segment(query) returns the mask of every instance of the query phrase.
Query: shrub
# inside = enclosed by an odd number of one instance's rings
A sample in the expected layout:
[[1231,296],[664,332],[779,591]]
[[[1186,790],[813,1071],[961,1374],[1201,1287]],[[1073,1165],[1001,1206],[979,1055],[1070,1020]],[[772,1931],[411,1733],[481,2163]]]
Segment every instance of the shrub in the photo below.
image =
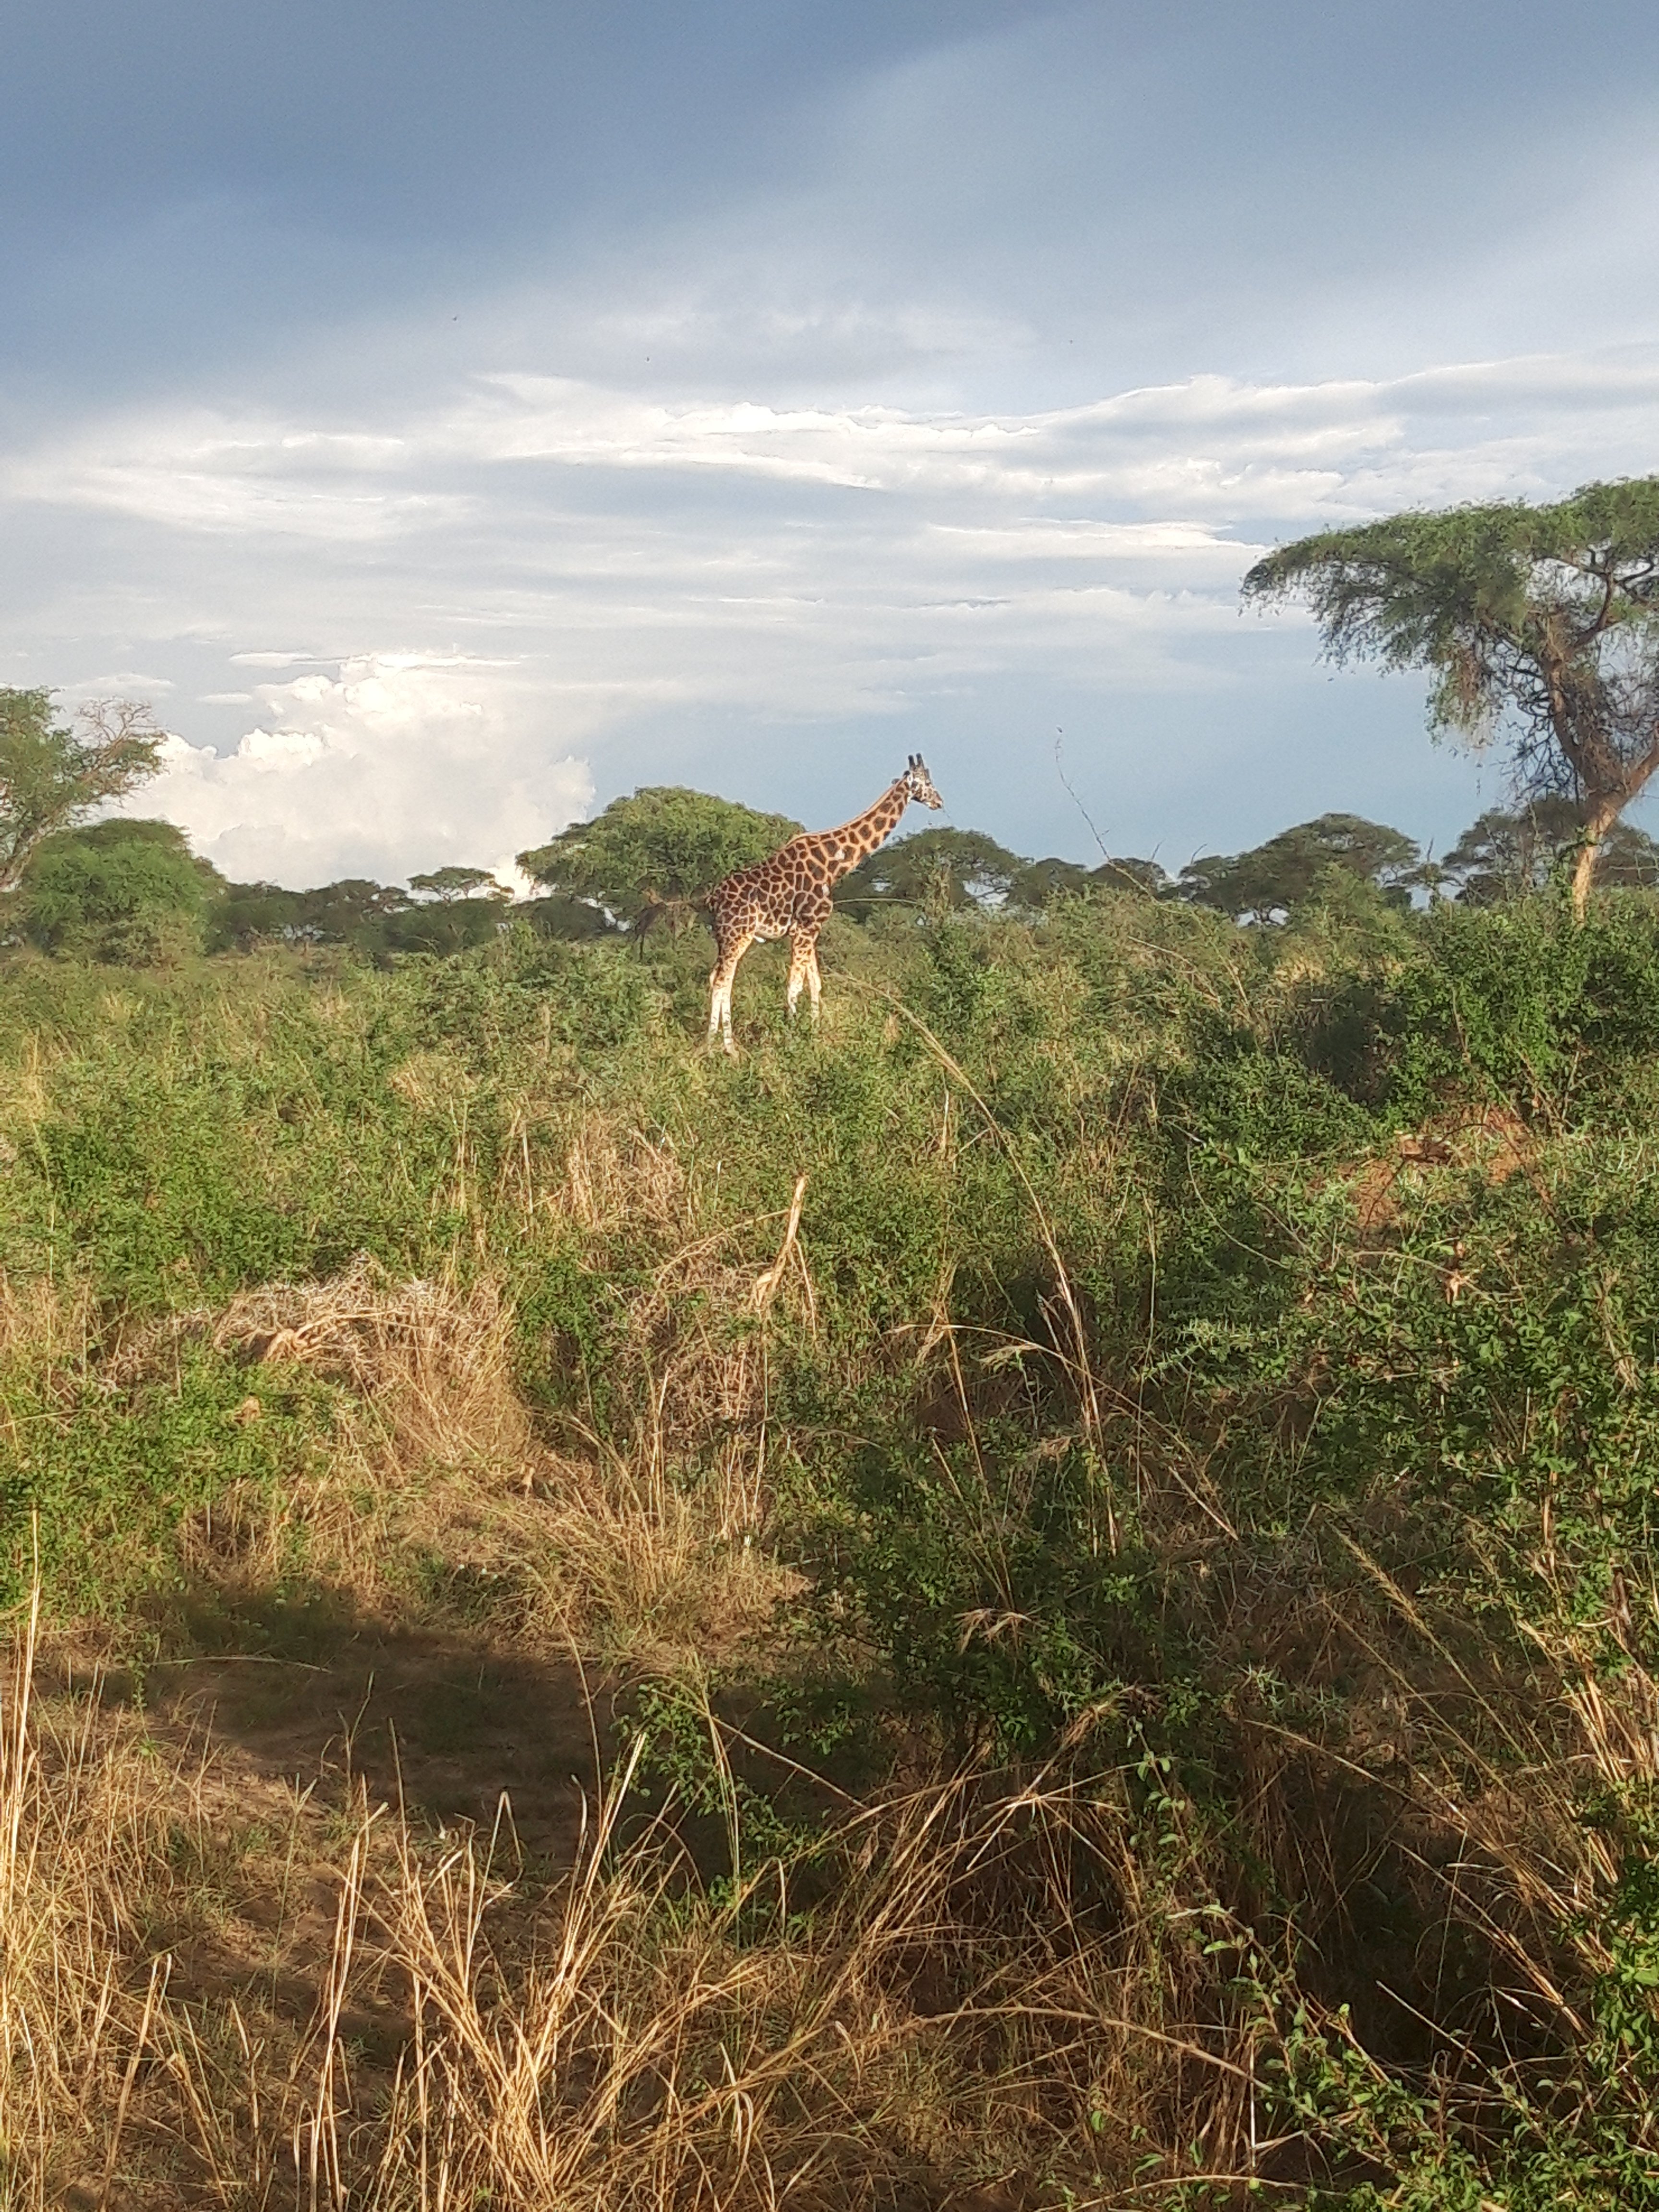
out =
[[27,866],[21,892],[21,924],[27,939],[47,951],[118,964],[165,966],[199,952],[218,879],[211,867],[192,857],[184,833],[170,823],[118,818],[57,834],[40,843]]

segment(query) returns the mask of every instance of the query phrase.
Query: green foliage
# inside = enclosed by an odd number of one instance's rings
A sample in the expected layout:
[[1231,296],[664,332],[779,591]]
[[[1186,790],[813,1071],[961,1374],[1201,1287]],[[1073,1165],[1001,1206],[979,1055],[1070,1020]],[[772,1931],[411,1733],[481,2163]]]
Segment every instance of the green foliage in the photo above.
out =
[[978,907],[1045,912],[1062,899],[1106,890],[1137,890],[1158,896],[1170,880],[1157,862],[1135,859],[1109,860],[1094,869],[1053,857],[1031,861],[1011,852],[984,832],[942,828],[921,830],[885,845],[849,873],[836,891],[836,905],[856,919],[866,921],[884,905],[935,915]]
[[488,945],[500,935],[507,920],[503,896],[489,894],[474,898],[456,896],[411,906],[386,919],[380,940],[386,951],[445,957]]
[[1442,676],[1435,711],[1452,726],[1474,729],[1502,700],[1486,686],[1504,681],[1501,650],[1548,652],[1542,633],[1566,610],[1581,608],[1602,625],[1586,627],[1589,639],[1620,631],[1644,634],[1659,604],[1654,553],[1659,547],[1659,477],[1633,482],[1587,486],[1558,505],[1536,507],[1521,501],[1401,514],[1376,523],[1325,532],[1279,549],[1254,566],[1244,580],[1246,597],[1268,598],[1299,588],[1308,594],[1334,655],[1375,655],[1394,668],[1428,666]]
[[[401,952],[444,957],[490,944],[507,925],[507,893],[499,887],[468,894],[495,881],[480,871],[456,868],[412,879],[412,889],[431,895],[414,898],[399,888],[362,879],[344,879],[309,890],[294,891],[270,884],[228,884],[210,918],[216,946],[246,949],[262,943],[345,947],[379,962]],[[562,934],[556,920],[531,908],[531,919],[550,934]]]
[[[1021,863],[1012,878],[1007,896],[1013,905],[1035,912],[1044,912],[1063,899],[1086,895],[1092,884],[1091,872],[1082,865],[1052,856]],[[1164,872],[1152,863],[1128,861],[1115,865],[1127,872],[1152,867],[1160,879]],[[1127,887],[1131,877],[1126,873],[1117,887]]]
[[505,900],[511,895],[488,871],[466,866],[446,866],[430,872],[410,875],[410,890],[416,895],[428,896],[443,902],[482,899]]
[[[320,1468],[330,1442],[331,1393],[306,1375],[263,1377],[259,1419],[238,1418],[248,1394],[248,1375],[238,1362],[198,1343],[185,1343],[165,1372],[116,1392],[88,1371],[33,1372],[15,1360],[0,1365],[0,1407],[9,1422],[24,1422],[28,1449],[0,1466],[0,1505],[6,1524],[0,1542],[0,1601],[12,1606],[25,1595],[36,1559],[60,1607],[92,1612],[146,1605],[182,1581],[173,1542],[179,1521],[236,1485],[268,1495]],[[42,1386],[58,1399],[55,1419],[42,1419]],[[39,1553],[26,1538],[38,1529]]]
[[660,915],[674,924],[687,917],[691,902],[734,870],[764,857],[799,832],[800,825],[781,816],[757,812],[739,804],[678,787],[646,787],[611,802],[592,822],[574,823],[544,846],[519,854],[518,864],[547,890],[604,910],[643,931]]
[[163,963],[201,951],[210,911],[222,884],[209,865],[192,857],[184,833],[169,823],[119,818],[58,833],[38,843],[26,865],[20,915],[25,937],[45,951],[138,966]]
[[[1424,668],[1432,676],[1431,723],[1480,742],[1506,729],[1518,778],[1529,796],[1563,795],[1583,806],[1587,854],[1659,766],[1659,477],[1583,488],[1565,501],[1541,507],[1514,501],[1395,516],[1375,524],[1322,533],[1277,550],[1248,572],[1246,598],[1307,597],[1333,658],[1372,657],[1390,669]],[[1580,906],[1589,886],[1588,871],[1579,879]]]
[[525,902],[515,910],[538,935],[568,942],[590,941],[615,933],[615,926],[604,908],[562,893],[556,893]]
[[[1089,872],[1087,881],[1091,887],[1110,890],[1138,890],[1156,896],[1166,896],[1170,887],[1170,878],[1159,863],[1151,859],[1113,856]],[[1016,896],[1024,898],[1024,878],[1016,886]],[[1037,861],[1033,866],[1040,870],[1053,864]],[[1039,905],[1046,902],[1034,899],[1029,902]]]
[[[1545,890],[1564,860],[1576,854],[1583,833],[1583,810],[1568,799],[1547,796],[1517,811],[1488,810],[1481,814],[1446,855],[1438,874],[1456,886],[1456,895],[1465,904],[1488,905]],[[1596,856],[1595,881],[1599,889],[1659,887],[1659,846],[1635,824],[1616,823],[1602,840]]]
[[1393,1097],[1402,1111],[1420,1115],[1461,1091],[1571,1113],[1577,1092],[1617,1091],[1639,1065],[1659,1022],[1659,913],[1645,901],[1622,898],[1594,915],[1581,930],[1569,927],[1561,907],[1534,900],[1483,914],[1443,904],[1425,917],[1423,941],[1430,954],[1403,966],[1376,1006],[1377,1024],[1388,1033]]
[[1179,895],[1193,902],[1211,906],[1237,920],[1272,921],[1307,904],[1333,871],[1372,884],[1396,905],[1407,905],[1419,871],[1419,848],[1402,833],[1351,815],[1333,812],[1285,830],[1249,852],[1232,856],[1211,855],[1194,860],[1180,872]]
[[961,909],[975,904],[996,906],[1007,899],[1024,863],[984,832],[933,827],[890,842],[849,872],[836,889],[836,903],[858,918],[866,918],[874,903],[903,904],[920,912]]
[[298,945],[343,945],[372,955],[386,950],[388,927],[408,912],[411,902],[403,890],[365,879],[344,879],[312,890],[294,891],[267,883],[228,884],[214,921],[219,943],[245,948],[265,940]]
[[14,890],[33,852],[43,838],[82,821],[99,807],[122,797],[157,771],[161,734],[142,706],[118,701],[94,702],[81,710],[73,728],[54,721],[51,691],[0,687],[0,893]]

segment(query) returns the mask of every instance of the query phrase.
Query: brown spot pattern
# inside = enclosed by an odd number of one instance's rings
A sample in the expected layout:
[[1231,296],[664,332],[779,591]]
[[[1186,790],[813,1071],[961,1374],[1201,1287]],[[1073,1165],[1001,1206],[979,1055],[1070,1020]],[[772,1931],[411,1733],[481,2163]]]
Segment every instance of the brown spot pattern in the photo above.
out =
[[942,803],[920,756],[914,755],[903,773],[866,812],[836,830],[798,836],[763,860],[733,872],[710,892],[707,903],[717,940],[718,957],[711,980],[710,1042],[719,1034],[731,1051],[730,995],[736,968],[751,942],[790,935],[793,940],[789,991],[790,1012],[804,983],[816,1014],[820,986],[816,952],[817,937],[833,907],[830,888],[882,844],[895,829],[912,799],[936,810]]

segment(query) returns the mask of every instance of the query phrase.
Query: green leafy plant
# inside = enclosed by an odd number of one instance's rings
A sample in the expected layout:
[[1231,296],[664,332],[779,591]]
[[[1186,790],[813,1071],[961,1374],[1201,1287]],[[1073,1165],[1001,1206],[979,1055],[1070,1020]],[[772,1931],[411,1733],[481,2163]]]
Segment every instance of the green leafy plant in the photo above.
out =
[[1432,676],[1431,723],[1479,744],[1505,732],[1518,785],[1528,799],[1564,795],[1580,809],[1583,832],[1571,883],[1575,913],[1583,919],[1601,841],[1659,768],[1659,477],[1583,486],[1571,499],[1542,507],[1516,501],[1404,515],[1296,541],[1259,561],[1243,580],[1246,598],[1307,597],[1334,659],[1373,656],[1389,668],[1425,668]]
[[678,787],[647,787],[611,802],[592,821],[573,824],[550,842],[518,855],[519,865],[549,892],[584,902],[626,921],[642,935],[660,917],[676,929],[689,921],[694,901],[728,873],[769,854],[800,830],[793,820]]

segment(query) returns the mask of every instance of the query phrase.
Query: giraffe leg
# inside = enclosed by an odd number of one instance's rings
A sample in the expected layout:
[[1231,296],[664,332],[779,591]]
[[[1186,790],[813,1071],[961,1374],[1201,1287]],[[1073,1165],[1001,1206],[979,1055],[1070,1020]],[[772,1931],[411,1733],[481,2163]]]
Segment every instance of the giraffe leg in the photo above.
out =
[[711,1049],[718,1041],[730,1056],[737,1056],[732,1028],[731,1005],[735,970],[753,937],[745,935],[720,948],[720,956],[711,975],[711,1002],[707,1044]]
[[[811,985],[817,974],[812,939],[801,933],[796,933],[792,938],[792,957],[787,988],[787,1007],[789,1020],[794,1019],[803,984]],[[817,1008],[817,989],[812,988],[812,1003],[814,1013]]]
[[711,998],[707,1042],[711,1050],[718,1042],[725,1042],[728,1050],[732,1048],[729,1041],[729,1004],[732,982],[732,969],[723,960],[717,964],[711,975]]
[[819,1018],[822,985],[814,938],[807,943],[805,960],[805,976],[811,1019],[816,1026]]

